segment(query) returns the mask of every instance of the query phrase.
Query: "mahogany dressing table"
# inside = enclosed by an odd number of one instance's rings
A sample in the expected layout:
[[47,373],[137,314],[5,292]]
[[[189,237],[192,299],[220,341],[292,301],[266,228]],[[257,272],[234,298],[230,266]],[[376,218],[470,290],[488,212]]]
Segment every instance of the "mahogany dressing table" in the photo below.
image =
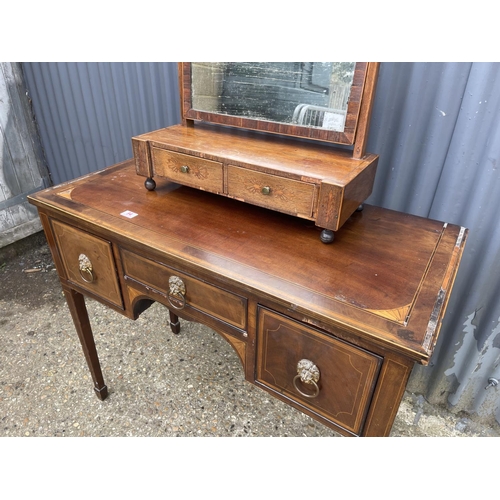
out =
[[204,323],[224,337],[239,355],[246,380],[346,436],[388,436],[414,363],[427,364],[432,355],[466,241],[466,228],[370,206],[347,217],[331,246],[321,243],[316,222],[177,184],[158,176],[154,191],[144,190],[144,179],[136,174],[136,162],[132,160],[30,196],[28,201],[36,205],[99,399],[105,399],[107,393],[83,296],[91,297],[133,320],[155,300],[169,308],[172,332],[180,333],[178,318]]

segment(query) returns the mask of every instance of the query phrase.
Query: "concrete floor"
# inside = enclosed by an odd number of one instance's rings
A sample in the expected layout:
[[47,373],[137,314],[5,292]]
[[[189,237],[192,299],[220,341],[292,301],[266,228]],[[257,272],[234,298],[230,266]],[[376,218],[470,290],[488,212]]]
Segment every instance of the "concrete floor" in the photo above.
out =
[[[0,437],[32,436],[131,436],[154,437],[183,436],[276,436],[335,437],[336,433],[276,399],[244,380],[241,364],[234,351],[224,339],[208,328],[195,323],[183,322],[180,336],[172,334],[168,325],[168,310],[156,303],[134,322],[92,300],[87,303],[105,379],[109,389],[109,397],[101,403],[94,394],[91,378],[43,235],[37,234],[16,246],[0,252]],[[445,408],[430,406],[422,396],[406,393],[391,432],[392,437],[428,436],[500,436],[499,429],[482,425],[469,416],[453,414]]]

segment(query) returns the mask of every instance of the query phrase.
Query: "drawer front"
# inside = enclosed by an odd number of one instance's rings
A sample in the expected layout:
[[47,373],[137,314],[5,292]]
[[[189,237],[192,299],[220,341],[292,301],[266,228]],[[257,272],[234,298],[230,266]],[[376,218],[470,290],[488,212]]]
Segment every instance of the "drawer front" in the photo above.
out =
[[122,258],[126,280],[131,278],[149,289],[158,292],[166,298],[173,310],[193,308],[242,330],[246,330],[246,320],[247,302],[245,298],[187,275],[162,264],[139,256],[126,250],[122,249]]
[[156,148],[151,148],[152,159],[154,175],[165,177],[175,182],[192,187],[205,190],[216,193],[223,193],[223,167],[221,163],[167,150]]
[[306,218],[311,218],[313,214],[316,187],[312,184],[254,171],[229,165],[227,172],[227,187],[228,195],[235,198],[246,202],[282,212]]
[[58,221],[52,219],[52,227],[66,275],[68,280],[122,308],[123,306],[111,243],[105,240]]
[[[264,308],[259,308],[258,337],[257,380],[266,386],[294,400],[304,406],[355,434],[360,434],[373,393],[382,358],[345,342],[328,336],[319,331]],[[307,380],[308,374],[312,376],[313,382],[305,383],[301,380]],[[300,374],[297,367],[301,361]],[[304,360],[312,362],[307,364]]]

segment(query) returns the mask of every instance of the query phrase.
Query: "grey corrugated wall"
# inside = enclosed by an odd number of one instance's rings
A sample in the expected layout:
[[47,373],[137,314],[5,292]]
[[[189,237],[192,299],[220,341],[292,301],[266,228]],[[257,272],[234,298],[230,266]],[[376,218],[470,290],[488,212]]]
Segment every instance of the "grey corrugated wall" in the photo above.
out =
[[177,63],[38,63],[22,63],[53,182],[57,184],[132,157],[131,137],[146,132],[178,123],[180,118]]
[[[429,367],[415,367],[408,389],[423,394],[433,403],[447,404],[453,410],[475,413],[486,422],[500,422],[500,386],[485,388],[489,377],[500,379],[500,230],[497,204],[500,199],[500,63],[382,63],[368,144],[368,151],[381,155],[373,194],[367,202],[468,227],[470,234],[435,354]],[[55,182],[67,180],[132,156],[130,136],[179,122],[178,88],[176,65],[172,63],[25,63],[24,67],[50,169]]]
[[435,354],[429,367],[415,367],[408,389],[423,393],[432,402],[447,403],[454,410],[478,414],[485,421],[500,422],[500,387],[487,387],[489,377],[500,379],[500,228],[498,206],[500,197],[500,63],[401,63],[382,65],[368,149],[381,155],[374,191],[368,202],[402,211],[466,226],[471,230]]

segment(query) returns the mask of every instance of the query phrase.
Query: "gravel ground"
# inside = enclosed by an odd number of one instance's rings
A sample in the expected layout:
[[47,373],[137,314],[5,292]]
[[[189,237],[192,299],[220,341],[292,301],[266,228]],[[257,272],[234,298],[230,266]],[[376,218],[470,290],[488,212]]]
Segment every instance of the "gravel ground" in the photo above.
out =
[[[206,326],[183,321],[180,335],[173,335],[168,325],[168,310],[156,303],[136,321],[132,321],[92,300],[87,303],[109,396],[101,403],[94,394],[91,378],[45,241],[40,234],[26,240],[23,246],[0,253],[0,437],[106,436],[110,437],[237,436],[256,436],[335,437],[336,433],[274,398],[246,381],[237,355],[225,340]],[[482,425],[469,416],[455,415],[446,409],[429,405],[422,396],[406,393],[390,436],[449,437],[491,437],[500,435],[499,429]]]

